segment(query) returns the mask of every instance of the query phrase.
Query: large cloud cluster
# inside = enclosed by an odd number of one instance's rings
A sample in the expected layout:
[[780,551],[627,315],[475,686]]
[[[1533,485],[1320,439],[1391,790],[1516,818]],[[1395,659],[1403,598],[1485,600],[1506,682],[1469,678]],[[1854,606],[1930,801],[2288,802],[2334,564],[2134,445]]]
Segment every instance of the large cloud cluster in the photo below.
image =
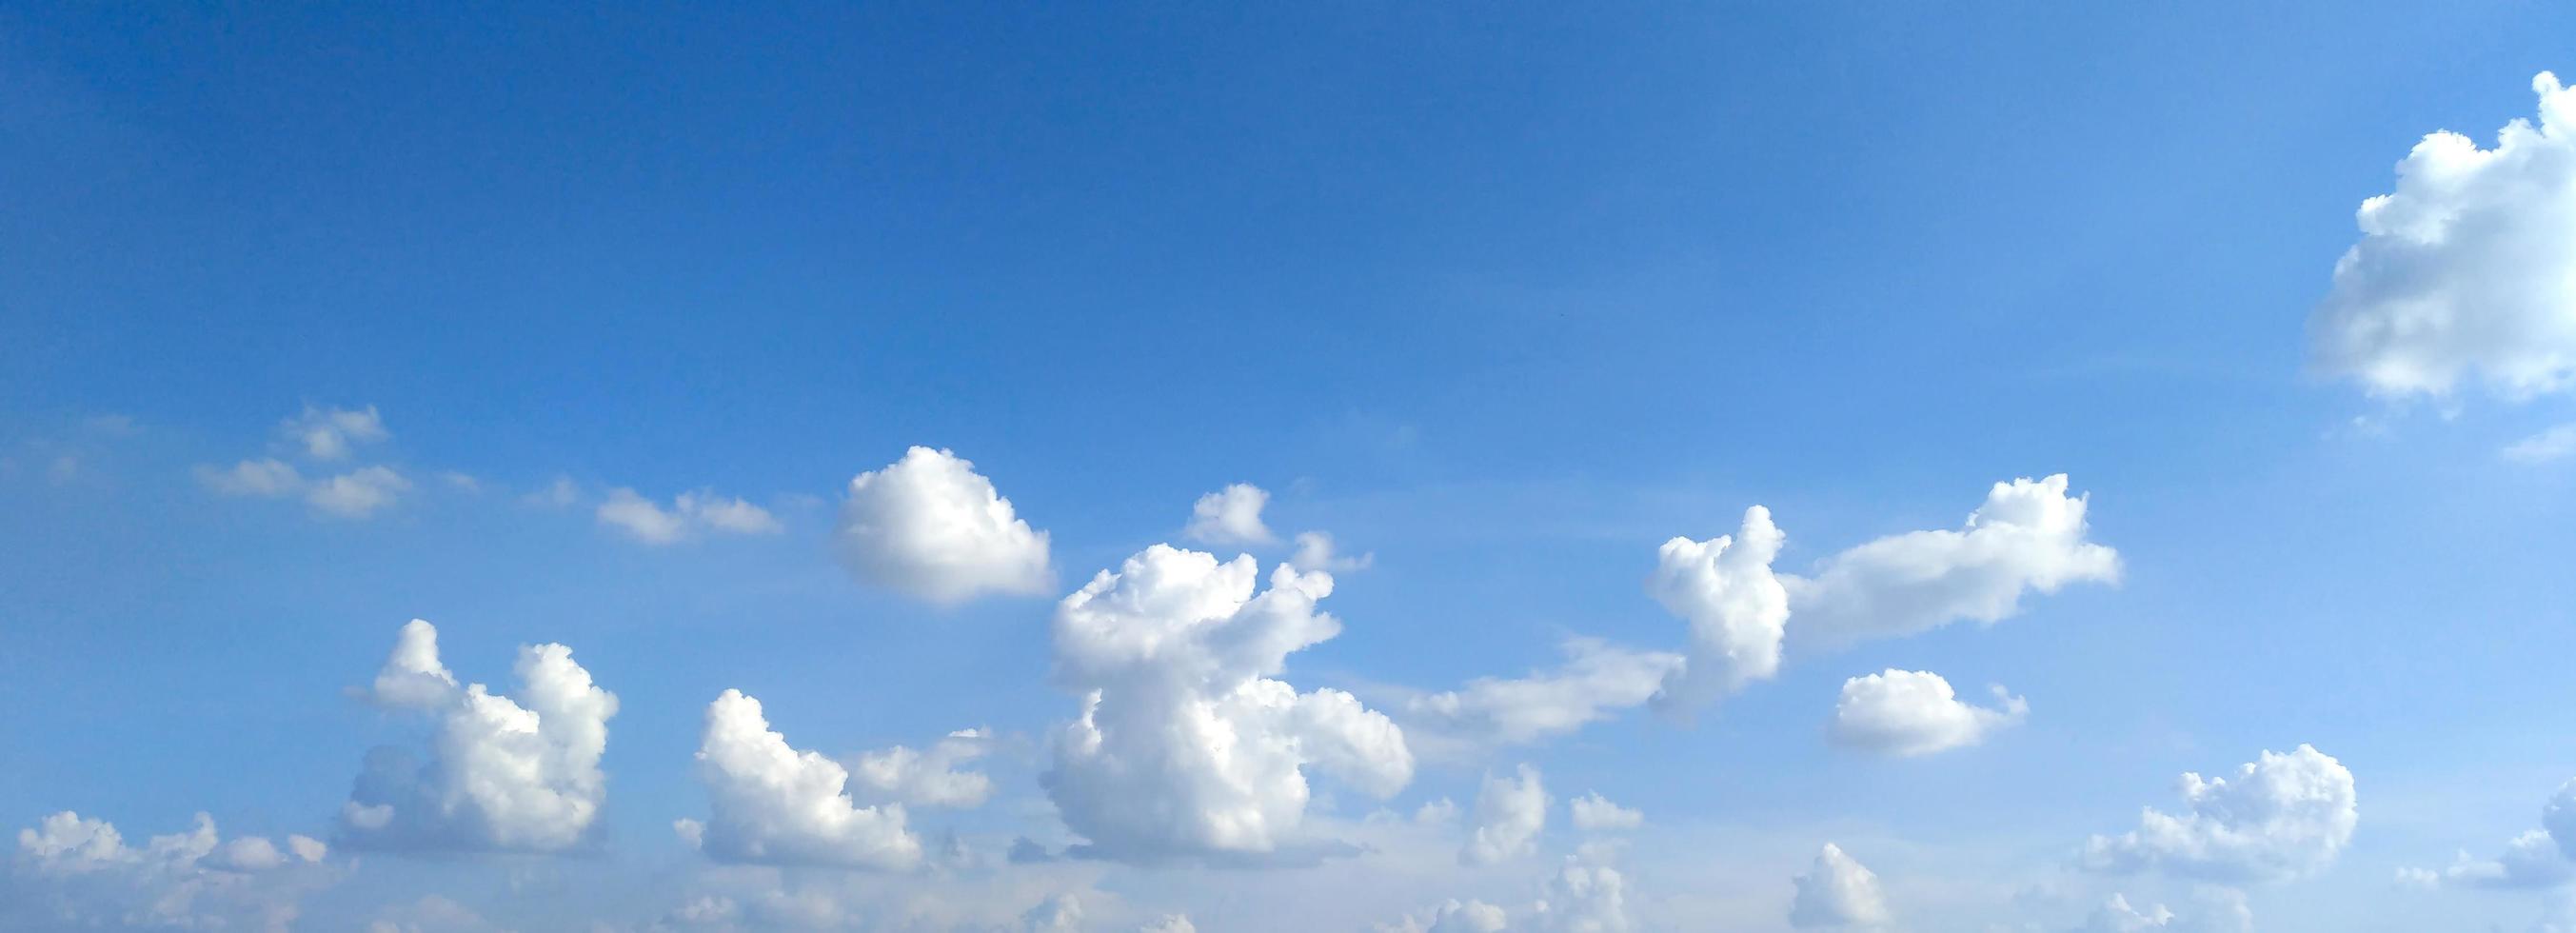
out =
[[1052,624],[1056,679],[1083,699],[1081,715],[1056,736],[1054,763],[1042,780],[1069,828],[1088,839],[1087,854],[1138,861],[1193,856],[1242,857],[1273,853],[1294,840],[1311,793],[1304,769],[1309,764],[1372,796],[1390,795],[1411,780],[1414,759],[1398,726],[1345,692],[1325,689],[1302,693],[1278,678],[1290,654],[1338,635],[1340,622],[1316,606],[1334,587],[1330,574],[1279,566],[1257,594],[1258,562],[1248,556],[1222,562],[1211,555],[1155,544],[1061,601]]
[[299,915],[302,897],[337,880],[338,873],[322,863],[328,852],[324,842],[298,835],[287,836],[283,845],[262,836],[221,838],[210,815],[198,813],[189,831],[153,837],[140,847],[129,845],[112,824],[65,810],[17,833],[17,847],[0,876],[0,929],[223,929],[285,931]]
[[2353,775],[2337,760],[2305,744],[2286,754],[2266,751],[2231,777],[2206,778],[2196,773],[2185,773],[2180,781],[2185,810],[2177,815],[2146,807],[2138,829],[2118,836],[2094,836],[2082,853],[2086,867],[2115,873],[2157,868],[2178,875],[2225,883],[2283,880],[2313,873],[2329,865],[2350,840],[2359,818]]
[[2336,262],[2331,291],[2309,321],[2312,357],[2324,371],[2357,379],[2372,393],[2385,396],[2448,395],[2469,379],[2508,399],[2564,390],[2576,379],[2576,93],[2545,71],[2531,82],[2538,97],[2538,124],[2517,118],[2503,128],[2493,149],[2481,149],[2468,137],[2451,131],[2427,134],[2398,165],[2394,191],[2366,199],[2355,216],[2362,237]]
[[843,562],[863,581],[935,603],[957,603],[985,594],[1039,595],[1053,588],[1048,535],[1018,518],[1012,504],[969,462],[946,450],[914,446],[895,464],[853,477],[840,513],[837,538]]
[[598,764],[607,742],[606,724],[618,709],[617,697],[596,685],[563,644],[522,647],[514,671],[520,685],[517,700],[497,695],[478,683],[460,688],[439,659],[434,626],[421,619],[404,625],[395,647],[366,696],[375,703],[395,711],[425,716],[434,724],[430,755],[423,761],[395,747],[372,750],[339,819],[342,838],[360,848],[472,851],[561,851],[585,843],[602,806],[607,782]]

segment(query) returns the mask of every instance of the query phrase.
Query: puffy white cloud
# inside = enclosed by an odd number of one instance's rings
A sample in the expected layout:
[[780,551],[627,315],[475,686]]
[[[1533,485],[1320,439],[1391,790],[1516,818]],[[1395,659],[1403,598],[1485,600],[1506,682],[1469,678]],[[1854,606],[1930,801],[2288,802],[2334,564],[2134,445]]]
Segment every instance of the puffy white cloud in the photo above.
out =
[[1531,928],[1542,933],[1624,933],[1633,927],[1626,910],[1625,877],[1613,867],[1586,853],[1569,856],[1556,875],[1549,879],[1541,899],[1531,907]]
[[1269,492],[1251,484],[1237,483],[1202,496],[1194,503],[1191,518],[1183,532],[1186,537],[1207,544],[1223,546],[1262,544],[1274,541],[1275,536],[1262,520],[1261,513],[1269,498]]
[[2466,379],[2510,399],[2563,390],[2576,378],[2576,95],[2545,71],[2534,78],[2539,124],[2517,118],[2502,129],[2493,149],[2481,149],[2468,136],[2446,131],[2426,135],[2396,167],[2395,191],[2365,199],[2355,217],[2362,236],[2336,263],[2330,292],[2308,321],[2312,357],[2321,370],[2359,380],[2371,393],[2382,396],[2449,395]]
[[1570,638],[1560,647],[1567,661],[1555,670],[1535,671],[1525,678],[1476,678],[1459,690],[1411,697],[1404,703],[1408,726],[1419,732],[1467,746],[1528,743],[1572,732],[1622,710],[1647,703],[1684,664],[1682,655],[1626,649],[1592,638]]
[[1504,933],[1508,924],[1508,914],[1503,908],[1475,900],[1463,902],[1451,899],[1421,914],[1411,914],[1392,924],[1377,924],[1376,933]]
[[2540,888],[2556,886],[2576,877],[2576,864],[2563,857],[2558,844],[2547,829],[2532,829],[2509,840],[2503,853],[2497,859],[2477,860],[2465,851],[2459,852],[2453,865],[2440,870],[2400,869],[2399,876],[2401,880],[2428,887],[2445,885],[2488,888]]
[[1053,767],[1041,778],[1068,827],[1090,840],[1086,854],[1144,862],[1175,857],[1264,855],[1294,840],[1311,793],[1303,768],[1310,764],[1372,796],[1389,796],[1409,782],[1414,760],[1397,725],[1347,693],[1326,689],[1301,694],[1278,678],[1289,655],[1338,635],[1341,623],[1316,605],[1333,591],[1330,574],[1277,567],[1266,590],[1254,593],[1259,564],[1247,555],[1222,563],[1211,555],[1158,544],[1127,559],[1117,572],[1104,571],[1059,604],[1051,627],[1058,683],[1084,698],[1082,714],[1057,735]]
[[399,496],[412,488],[412,483],[393,469],[383,466],[370,466],[313,482],[305,491],[306,501],[314,508],[327,514],[344,518],[365,518],[394,503]]
[[1887,926],[1893,920],[1876,875],[1833,843],[1826,843],[1809,872],[1792,877],[1795,893],[1789,912],[1790,923],[1797,928],[1874,928]]
[[2264,751],[2256,762],[2244,764],[2233,777],[2207,778],[2188,772],[2180,780],[2186,810],[2177,816],[2146,807],[2138,829],[2116,837],[2094,836],[2084,850],[2084,864],[2098,871],[2124,872],[2155,868],[2175,874],[2226,883],[2291,879],[2329,866],[2350,839],[2357,822],[2357,800],[2352,775],[2340,762],[2304,744],[2287,755]]
[[143,847],[128,846],[113,824],[64,810],[18,832],[16,851],[0,870],[0,929],[232,929],[285,931],[295,922],[303,897],[337,881],[340,872],[320,863],[328,850],[318,840],[290,835],[284,849],[265,837],[221,838],[210,815],[198,813],[189,831],[150,838]]
[[1643,814],[1637,810],[1619,806],[1596,792],[1569,801],[1570,820],[1576,829],[1587,832],[1597,832],[1635,829],[1643,825]]
[[947,451],[915,446],[898,463],[853,478],[842,510],[836,537],[843,561],[861,580],[936,603],[956,603],[987,593],[1036,595],[1053,588],[1048,535],[1017,518],[1010,500],[1000,497],[991,481],[973,471],[973,464]]
[[1649,592],[1670,612],[1690,623],[1690,647],[1686,665],[1665,675],[1661,698],[1676,709],[1693,709],[1737,690],[1750,681],[1771,677],[1780,665],[1782,634],[1790,613],[1786,588],[1770,566],[1786,539],[1765,508],[1757,505],[1747,509],[1737,534],[1699,541],[1677,536],[1660,547],[1658,569],[1649,582]]
[[2027,705],[2021,698],[2009,696],[1999,687],[1993,688],[2000,706],[1993,708],[1975,706],[1958,700],[1949,682],[1935,673],[1889,669],[1882,673],[1848,679],[1842,688],[1830,734],[1838,743],[1862,750],[1900,756],[1916,756],[1976,744],[1992,731],[2020,723],[2027,713]]
[[2250,933],[2253,929],[2251,912],[2241,891],[2223,888],[2209,888],[2196,892],[2193,916],[2179,915],[2164,905],[2156,904],[2143,910],[2133,907],[2124,895],[2115,893],[2089,916],[2085,925],[2072,933]]
[[1138,933],[1197,933],[1197,928],[1186,915],[1172,914],[1147,924],[1139,928]]
[[[1963,619],[1990,624],[2018,613],[2023,592],[2053,593],[2071,582],[2116,583],[2120,567],[2115,550],[2087,540],[2087,496],[2068,496],[2068,477],[2061,473],[2036,481],[2025,478],[1996,484],[1960,530],[1926,530],[1880,538],[1842,552],[1826,560],[1813,578],[1784,577],[1799,636],[1832,647],[1864,639],[1917,633]],[[1777,650],[1768,655],[1776,666]]]
[[438,660],[434,626],[415,619],[404,628],[367,697],[380,706],[426,714],[435,721],[430,757],[420,762],[400,749],[384,747],[371,751],[340,816],[343,839],[360,848],[548,852],[571,848],[585,841],[604,799],[606,780],[598,765],[607,740],[606,722],[617,713],[617,697],[597,686],[560,643],[521,647],[514,672],[520,686],[518,700],[492,694],[480,682],[455,691],[455,679]]
[[1542,786],[1540,774],[1528,764],[1522,764],[1514,776],[1486,776],[1475,804],[1475,826],[1459,856],[1465,864],[1488,864],[1531,854],[1535,849],[1537,838],[1544,826],[1549,799]]
[[280,432],[291,441],[302,446],[306,454],[314,459],[327,461],[345,459],[356,444],[378,442],[390,437],[376,408],[371,405],[361,410],[318,408],[308,404],[301,413],[282,422]]
[[2576,453],[2576,422],[2552,427],[2519,440],[2500,449],[2499,456],[2508,461],[2529,464],[2555,462]]
[[1331,534],[1321,531],[1307,531],[1295,535],[1296,547],[1288,563],[1300,570],[1322,570],[1334,572],[1350,572],[1366,569],[1374,563],[1374,553],[1364,553],[1354,557],[1343,556],[1338,553],[1335,540]]
[[987,754],[990,742],[980,730],[961,730],[944,738],[922,751],[899,745],[889,749],[862,754],[850,763],[853,799],[894,802],[918,806],[968,808],[980,806],[992,793],[992,783],[988,775],[959,768]]
[[234,496],[277,498],[293,495],[303,488],[303,478],[293,466],[283,461],[271,458],[258,460],[244,460],[227,469],[201,465],[195,469],[202,484],[220,494]]
[[682,822],[680,830],[712,858],[727,862],[789,865],[812,864],[895,870],[913,868],[923,858],[920,839],[906,829],[906,814],[899,804],[859,807],[847,792],[849,772],[825,755],[791,748],[783,735],[771,729],[758,700],[729,689],[708,706],[699,761],[701,778],[710,795],[710,818],[706,823]]
[[776,534],[784,528],[769,511],[739,498],[724,497],[707,490],[680,493],[668,509],[626,487],[612,489],[594,512],[597,520],[639,542],[656,545],[673,544],[693,537],[703,531],[734,534]]

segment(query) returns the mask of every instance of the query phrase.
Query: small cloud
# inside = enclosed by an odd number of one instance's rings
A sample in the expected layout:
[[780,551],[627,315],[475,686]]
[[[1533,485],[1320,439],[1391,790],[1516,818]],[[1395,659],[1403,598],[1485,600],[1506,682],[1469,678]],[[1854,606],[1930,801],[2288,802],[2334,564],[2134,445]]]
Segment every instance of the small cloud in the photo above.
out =
[[390,437],[376,408],[372,405],[360,410],[332,408],[326,409],[307,405],[302,413],[283,421],[280,430],[287,438],[302,447],[307,455],[316,460],[333,461],[347,458],[355,445],[382,441]]
[[1191,518],[1183,533],[1192,540],[1215,545],[1237,545],[1266,544],[1275,540],[1275,536],[1262,520],[1261,513],[1269,498],[1269,492],[1251,484],[1237,483],[1200,497],[1194,504]]
[[244,460],[227,469],[202,464],[195,469],[201,483],[219,494],[230,496],[276,498],[295,494],[303,487],[303,479],[292,465],[273,459]]
[[2500,449],[2499,456],[2506,461],[2523,464],[2539,464],[2561,460],[2576,452],[2576,422],[2556,426],[2524,438]]
[[412,489],[412,483],[391,468],[380,466],[370,466],[314,483],[306,492],[306,502],[325,513],[344,518],[364,518],[393,503],[402,493]]
[[599,522],[620,531],[638,542],[655,545],[673,544],[692,537],[700,531],[736,534],[776,534],[784,528],[770,512],[739,498],[723,497],[704,490],[679,494],[668,509],[623,487],[613,489],[594,512]]

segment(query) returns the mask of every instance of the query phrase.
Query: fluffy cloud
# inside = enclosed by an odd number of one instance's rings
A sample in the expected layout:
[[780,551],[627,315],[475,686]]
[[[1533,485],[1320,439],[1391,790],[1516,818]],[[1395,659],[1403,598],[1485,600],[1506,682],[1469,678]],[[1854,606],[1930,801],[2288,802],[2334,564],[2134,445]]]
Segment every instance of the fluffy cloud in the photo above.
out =
[[2025,478],[1996,484],[1960,530],[1919,531],[1877,539],[1830,557],[1813,578],[1784,577],[1800,636],[1831,647],[1870,638],[1910,635],[1963,619],[1990,624],[2018,613],[2023,592],[2053,593],[2071,582],[2116,583],[2120,564],[2113,548],[2087,541],[2086,496],[2068,496],[2068,477],[2061,473],[2036,481]]
[[435,722],[430,758],[420,762],[398,748],[382,747],[371,751],[340,816],[342,838],[361,848],[467,851],[561,851],[585,842],[605,796],[605,777],[597,765],[607,742],[606,722],[617,712],[617,697],[597,686],[560,643],[521,647],[514,671],[520,685],[518,700],[491,694],[482,683],[455,689],[456,679],[439,661],[434,626],[415,619],[404,627],[367,698],[383,707],[425,714]]
[[1786,539],[1765,508],[1758,505],[1747,509],[1737,534],[1699,541],[1677,536],[1660,547],[1658,569],[1649,581],[1649,591],[1666,609],[1690,624],[1690,649],[1685,667],[1667,673],[1661,688],[1663,700],[1676,709],[1693,709],[1741,688],[1747,682],[1772,676],[1780,664],[1782,634],[1790,613],[1787,591],[1770,566]]
[[187,832],[153,837],[140,847],[128,846],[113,824],[65,810],[17,833],[17,850],[0,873],[0,927],[15,929],[230,929],[285,931],[296,921],[303,896],[337,881],[338,872],[321,864],[328,850],[319,840],[290,835],[284,848],[265,837],[220,838],[212,818],[200,812]]
[[1295,535],[1296,548],[1288,560],[1289,564],[1301,570],[1321,570],[1333,572],[1349,572],[1366,569],[1374,563],[1374,553],[1365,553],[1352,557],[1339,554],[1335,540],[1331,534],[1321,531],[1307,531]]
[[387,466],[368,466],[335,476],[309,481],[291,465],[277,459],[244,460],[227,469],[201,465],[195,470],[201,482],[216,493],[227,496],[277,498],[301,495],[312,508],[327,515],[345,518],[365,518],[390,505],[414,487],[411,481]]
[[390,437],[376,408],[372,405],[362,410],[325,409],[307,405],[299,415],[290,418],[281,424],[280,431],[290,441],[302,447],[307,455],[316,460],[331,461],[347,458],[356,444],[379,442]]
[[1166,916],[1139,928],[1138,933],[1197,933],[1197,929],[1187,916],[1175,914]]
[[1316,607],[1334,588],[1330,574],[1277,567],[1266,590],[1255,593],[1258,564],[1249,555],[1221,563],[1214,556],[1158,544],[1127,559],[1117,572],[1104,571],[1059,604],[1052,625],[1056,679],[1084,699],[1082,714],[1056,736],[1054,766],[1041,778],[1068,827],[1088,839],[1087,854],[1131,860],[1271,854],[1299,828],[1310,792],[1303,768],[1310,764],[1366,793],[1382,797],[1401,789],[1412,778],[1413,758],[1397,725],[1346,693],[1327,689],[1302,694],[1276,677],[1290,654],[1336,636],[1341,623]]
[[759,700],[729,689],[707,707],[699,771],[710,797],[710,819],[702,825],[683,821],[680,830],[712,858],[725,862],[790,865],[811,864],[895,870],[913,868],[923,858],[920,840],[906,829],[906,814],[899,804],[859,807],[846,790],[850,773],[839,764],[817,752],[796,750],[766,721]]
[[2496,859],[2478,861],[2462,850],[2451,866],[2440,870],[2400,869],[2400,880],[2428,887],[2443,885],[2488,888],[2542,888],[2556,886],[2576,877],[2576,864],[2563,857],[2549,830],[2533,829],[2509,840],[2504,852]]
[[1452,899],[1421,914],[1409,915],[1394,924],[1378,924],[1376,933],[1502,933],[1507,929],[1508,915],[1504,908],[1474,900],[1463,902]]
[[1275,540],[1274,533],[1262,522],[1261,513],[1269,498],[1269,493],[1255,485],[1238,483],[1200,497],[1193,505],[1192,516],[1184,530],[1184,535],[1193,540],[1212,545],[1227,546],[1270,543]]
[[1053,588],[1046,532],[1032,530],[987,478],[973,471],[973,464],[947,451],[915,446],[896,464],[854,477],[842,508],[836,537],[843,562],[863,581],[936,603],[957,603],[988,593],[1036,595]]
[[1404,703],[1409,728],[1467,747],[1528,743],[1577,730],[1621,710],[1645,704],[1685,662],[1678,654],[1629,650],[1593,638],[1571,638],[1560,647],[1567,659],[1562,666],[1515,679],[1477,678],[1459,690],[1411,697]]
[[1549,802],[1538,772],[1526,763],[1517,768],[1516,776],[1486,776],[1475,804],[1475,826],[1460,854],[1461,862],[1472,865],[1493,863],[1530,854],[1545,823]]
[[1577,830],[1588,832],[1598,832],[1635,829],[1643,824],[1643,815],[1640,811],[1619,806],[1595,792],[1569,801],[1570,820]]
[[1893,920],[1875,874],[1832,843],[1826,843],[1808,873],[1792,877],[1795,893],[1789,912],[1790,923],[1797,928],[1872,928],[1885,926]]
[[2133,907],[2124,895],[2116,893],[2088,917],[2086,924],[2072,933],[2250,933],[2253,929],[2251,912],[2242,892],[2215,887],[2196,893],[2195,915],[2179,915],[2160,903],[2142,910]]
[[293,465],[271,458],[259,460],[244,460],[227,469],[201,465],[195,469],[201,482],[214,491],[223,495],[268,498],[278,498],[293,495],[303,488],[303,479]]
[[784,528],[769,511],[739,498],[724,497],[707,490],[680,493],[668,509],[626,487],[612,489],[595,511],[597,520],[637,541],[655,545],[671,544],[686,540],[703,531],[732,534],[777,534]]
[[2392,397],[2451,394],[2463,380],[2473,379],[2499,395],[2514,399],[2566,389],[2576,377],[2576,95],[2545,71],[2534,79],[2540,123],[2516,119],[2503,128],[2493,149],[2480,149],[2469,137],[2448,131],[2429,134],[2397,165],[2395,191],[2364,200],[2355,218],[2362,236],[2336,263],[2331,291],[2309,320],[2311,355],[2320,369],[2358,380],[2373,394]]
[[2244,764],[2233,778],[2204,778],[2196,773],[2183,774],[2180,787],[2186,810],[2178,816],[2146,808],[2138,829],[2116,837],[2094,836],[2082,855],[2087,868],[2120,873],[2155,868],[2180,875],[2225,883],[2282,880],[2312,873],[2330,864],[2349,841],[2357,823],[2357,802],[2352,774],[2336,760],[2304,744],[2287,755],[2264,751],[2256,762]]
[[1569,857],[1545,887],[1542,898],[1531,907],[1532,929],[1546,933],[1624,933],[1633,927],[1626,910],[1625,878],[1618,870],[1587,853]]
[[1958,700],[1950,684],[1935,673],[1890,669],[1882,673],[1848,679],[1842,688],[1830,733],[1835,741],[1851,748],[1899,756],[1918,756],[1978,743],[1992,731],[2019,723],[2027,714],[2027,703],[1995,687],[1999,708],[1978,707]]
[[986,774],[958,769],[989,752],[989,741],[980,730],[961,730],[944,738],[922,751],[899,745],[887,750],[864,753],[850,763],[851,783],[854,798],[919,806],[969,808],[979,806],[991,795],[992,783]]

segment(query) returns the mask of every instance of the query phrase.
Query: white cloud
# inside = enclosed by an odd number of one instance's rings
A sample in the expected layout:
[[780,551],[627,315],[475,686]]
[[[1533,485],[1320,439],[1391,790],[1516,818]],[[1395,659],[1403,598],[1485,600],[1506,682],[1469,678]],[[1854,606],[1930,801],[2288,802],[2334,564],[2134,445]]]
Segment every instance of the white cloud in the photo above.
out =
[[520,501],[528,505],[558,508],[570,507],[581,499],[580,486],[568,476],[558,475],[547,485],[523,495]]
[[1995,485],[1961,530],[1919,531],[1877,539],[1830,557],[1813,578],[1784,577],[1800,636],[1832,647],[1865,639],[1913,634],[1963,619],[1990,624],[2018,613],[2023,592],[2053,593],[2071,582],[2116,583],[2120,564],[2113,548],[2087,541],[2087,496],[2067,496],[2068,478],[2061,473],[2035,481],[2025,478]]
[[1876,875],[1833,843],[1826,843],[1808,873],[1792,877],[1795,893],[1789,913],[1790,924],[1799,928],[1880,928],[1893,921]]
[[1396,923],[1376,925],[1377,933],[1503,933],[1508,927],[1508,914],[1503,908],[1476,900],[1463,902],[1451,899],[1421,914],[1409,915]]
[[2499,456],[2511,463],[2537,464],[2558,461],[2576,453],[2576,423],[2555,426],[2519,440],[2500,449]]
[[1229,546],[1271,543],[1276,535],[1262,522],[1261,513],[1269,498],[1269,492],[1251,484],[1237,483],[1200,497],[1194,504],[1191,518],[1183,532],[1189,539],[1212,545]]
[[377,409],[372,405],[360,410],[318,408],[308,404],[300,414],[285,420],[279,430],[291,441],[302,446],[306,454],[316,460],[333,461],[347,458],[356,444],[379,442],[389,437]]
[[2545,71],[2531,83],[2538,96],[2539,125],[2518,118],[2502,128],[2494,148],[2482,150],[2469,137],[2448,131],[2429,134],[2397,165],[2395,191],[2366,199],[2355,216],[2362,237],[2336,263],[2331,291],[2309,320],[2311,357],[2327,373],[2354,378],[2380,396],[2450,395],[2463,380],[2475,379],[2497,395],[2516,399],[2566,389],[2576,377],[2576,95]]
[[275,498],[293,495],[302,489],[304,480],[292,465],[274,458],[258,460],[244,460],[227,469],[205,465],[198,466],[195,471],[202,483],[217,493],[232,496]]
[[334,516],[353,519],[364,518],[391,504],[402,494],[412,488],[412,483],[393,469],[382,466],[370,466],[314,482],[305,491],[306,500],[314,508]]
[[1626,909],[1625,878],[1619,871],[1586,852],[1568,857],[1558,873],[1547,882],[1542,899],[1531,907],[1532,928],[1543,933],[1623,933],[1633,928]]
[[1593,638],[1570,638],[1560,646],[1567,662],[1553,670],[1535,671],[1523,679],[1476,678],[1459,690],[1411,697],[1404,703],[1409,727],[1466,745],[1522,744],[1572,732],[1621,710],[1644,704],[1656,694],[1668,676],[1684,668],[1684,658],[1670,653],[1629,650]]
[[979,730],[963,730],[939,740],[924,751],[899,745],[882,751],[863,753],[849,764],[854,799],[903,803],[914,806],[968,808],[979,806],[992,794],[992,782],[986,774],[958,769],[988,753],[990,742]]
[[784,528],[769,511],[738,498],[725,497],[706,490],[680,493],[668,509],[630,489],[621,487],[612,489],[594,512],[598,521],[641,543],[656,545],[672,544],[689,539],[703,531],[736,534],[776,534]]
[[1025,915],[1026,927],[1029,933],[1080,933],[1084,928],[1084,913],[1080,900],[1072,894],[1061,894],[1034,908]]
[[1694,709],[1737,690],[1750,681],[1771,677],[1779,667],[1783,632],[1790,613],[1786,588],[1771,566],[1785,540],[1766,509],[1758,505],[1747,509],[1738,533],[1701,542],[1678,536],[1661,545],[1658,568],[1649,585],[1649,592],[1669,611],[1690,624],[1690,648],[1686,665],[1665,675],[1661,697],[1678,710]]
[[2115,893],[2089,916],[2087,923],[2072,933],[2253,933],[2252,916],[2242,891],[2223,888],[2207,888],[2196,893],[2195,915],[2180,916],[2163,904],[2155,904],[2143,910],[2133,907],[2124,895]]
[[1307,531],[1295,535],[1296,548],[1288,562],[1299,570],[1324,570],[1332,572],[1351,572],[1366,569],[1374,564],[1374,553],[1364,553],[1354,557],[1341,556],[1337,551],[1335,540],[1331,534],[1321,531]]
[[1991,732],[2020,723],[2027,714],[2027,705],[2021,698],[2009,696],[1999,687],[1993,688],[1999,704],[1996,708],[1979,707],[1958,700],[1949,682],[1935,673],[1889,669],[1882,673],[1848,679],[1842,688],[1830,734],[1838,743],[1861,750],[1900,756],[1917,756],[1976,744]]
[[428,714],[436,723],[429,760],[420,762],[398,748],[372,750],[340,817],[343,838],[360,848],[465,851],[561,851],[584,843],[603,803],[606,780],[598,765],[607,740],[606,722],[617,712],[617,697],[597,686],[560,643],[521,647],[514,671],[520,685],[518,701],[491,694],[482,683],[453,691],[454,678],[438,660],[434,626],[416,619],[405,626],[367,698],[384,707]]
[[2476,860],[2466,851],[2459,852],[2453,864],[2442,870],[2400,869],[2400,879],[2427,887],[2446,885],[2485,888],[2542,888],[2556,886],[2576,877],[2576,865],[2564,857],[2548,829],[2532,829],[2510,840],[2498,859]]
[[233,929],[285,931],[295,922],[304,896],[338,881],[339,871],[320,863],[328,851],[318,840],[290,835],[284,850],[266,837],[221,838],[210,815],[198,813],[189,831],[150,838],[142,847],[129,846],[112,824],[65,810],[17,833],[17,850],[0,870],[0,929]]
[[1489,864],[1527,855],[1535,850],[1537,838],[1543,828],[1549,803],[1538,772],[1526,763],[1517,767],[1516,777],[1486,775],[1475,805],[1475,826],[1460,854],[1461,862],[1472,865]]
[[1197,928],[1187,916],[1176,914],[1164,916],[1139,928],[1138,933],[1197,933]]
[[729,689],[708,706],[702,747],[697,756],[711,803],[710,818],[704,824],[684,823],[682,829],[708,856],[724,862],[789,865],[829,865],[890,870],[909,869],[921,863],[921,840],[906,829],[906,813],[899,804],[859,807],[846,791],[849,774],[840,764],[816,752],[795,750],[766,720],[758,700]]
[[2543,828],[2550,833],[2568,858],[2576,860],[2576,779],[2571,779],[2558,789],[2544,807],[2541,820]]
[[988,593],[1036,595],[1053,588],[1046,532],[1032,530],[987,478],[973,471],[973,464],[947,451],[915,446],[898,463],[853,478],[841,512],[837,538],[844,563],[863,581],[936,603],[956,603]]
[[2094,836],[2084,851],[2084,865],[2097,871],[2126,872],[2154,868],[2179,875],[2226,883],[2291,879],[2318,871],[2330,864],[2349,841],[2357,823],[2357,801],[2351,773],[2336,760],[2304,744],[2286,755],[2265,751],[2256,762],[2243,765],[2232,779],[2183,774],[2180,789],[2187,810],[2179,816],[2148,808],[2143,811],[2140,828],[2117,837]]
[[507,928],[496,925],[466,906],[450,899],[428,894],[415,902],[388,907],[379,911],[366,928],[367,933],[508,933]]
[[1638,810],[1619,806],[1598,793],[1594,792],[1568,801],[1571,821],[1576,829],[1586,832],[1599,832],[1635,829],[1643,825],[1643,814]]
[[1041,778],[1069,828],[1087,838],[1091,855],[1142,861],[1178,857],[1262,855],[1294,841],[1311,793],[1303,768],[1311,764],[1365,793],[1384,798],[1410,782],[1414,760],[1397,725],[1344,692],[1326,689],[1303,693],[1278,678],[1289,655],[1338,635],[1341,623],[1316,607],[1333,589],[1330,574],[1277,567],[1266,590],[1254,593],[1259,564],[1248,555],[1220,563],[1214,556],[1158,544],[1127,559],[1116,573],[1105,571],[1059,604],[1052,626],[1057,681],[1084,699],[1082,714],[1056,737],[1054,767]]

